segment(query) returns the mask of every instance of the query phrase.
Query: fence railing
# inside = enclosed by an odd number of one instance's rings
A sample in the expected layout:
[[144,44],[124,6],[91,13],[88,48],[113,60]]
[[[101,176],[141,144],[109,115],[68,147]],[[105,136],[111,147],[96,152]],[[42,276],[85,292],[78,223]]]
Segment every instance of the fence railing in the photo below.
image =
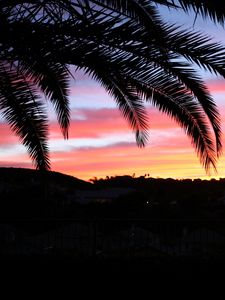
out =
[[47,219],[18,220],[0,220],[0,254],[3,256],[20,256],[31,257],[38,256],[67,257],[73,259],[96,257],[103,258],[131,258],[135,257],[150,258],[197,257],[209,259],[225,259],[225,220],[198,220],[188,219],[183,220],[149,219]]

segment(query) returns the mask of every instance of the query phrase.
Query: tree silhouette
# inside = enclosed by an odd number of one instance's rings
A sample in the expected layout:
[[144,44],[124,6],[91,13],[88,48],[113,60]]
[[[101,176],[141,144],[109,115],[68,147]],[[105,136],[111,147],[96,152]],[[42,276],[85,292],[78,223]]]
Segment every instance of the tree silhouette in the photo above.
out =
[[78,69],[82,69],[93,78],[98,81],[115,100],[120,110],[135,132],[137,143],[141,147],[146,144],[148,137],[148,122],[143,102],[147,101],[179,123],[191,140],[206,171],[216,166],[216,160],[221,151],[221,140],[220,117],[215,103],[203,81],[192,65],[197,65],[210,72],[225,77],[225,47],[217,43],[213,43],[209,37],[201,33],[179,29],[176,25],[163,22],[160,16],[157,5],[165,5],[174,9],[187,11],[192,8],[195,12],[220,23],[224,23],[225,8],[217,1],[182,0],[178,1],[160,0],[156,1],[140,0],[68,0],[63,1],[11,0],[0,2],[0,24],[2,29],[0,35],[0,106],[2,115],[27,148],[31,158],[38,169],[50,169],[48,144],[47,116],[40,92],[53,103],[64,137],[68,138],[70,114],[69,109],[69,80],[70,76],[69,65],[73,65]]

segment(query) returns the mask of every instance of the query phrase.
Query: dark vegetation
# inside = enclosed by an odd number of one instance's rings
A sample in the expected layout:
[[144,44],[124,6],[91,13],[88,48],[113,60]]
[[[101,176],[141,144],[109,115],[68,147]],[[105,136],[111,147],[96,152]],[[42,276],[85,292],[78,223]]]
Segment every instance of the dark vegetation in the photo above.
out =
[[[0,168],[0,192],[1,196],[0,209],[0,214],[1,218],[23,218],[27,219],[34,218],[208,218],[213,219],[225,217],[225,203],[223,203],[223,197],[225,193],[225,179],[216,180],[214,179],[208,180],[192,179],[176,180],[171,178],[165,179],[157,179],[145,176],[136,177],[134,176],[123,176],[107,177],[104,179],[94,179],[92,184],[73,177],[55,172],[44,172],[26,169],[6,168]],[[92,201],[86,204],[79,203],[76,198],[76,190],[89,190],[98,191],[107,190],[109,194],[109,200],[104,202]],[[116,188],[121,188],[128,189],[127,194],[118,196],[117,198],[110,201],[110,190]]]
[[97,188],[131,187],[135,189],[136,191],[130,194],[120,197],[110,205],[106,203],[104,213],[114,214],[114,216],[145,217],[153,217],[160,218],[164,217],[175,218],[216,218],[225,216],[225,205],[222,201],[225,191],[225,179],[216,180],[214,179],[208,180],[192,179],[176,180],[171,178],[163,179],[159,178],[157,179],[144,176],[137,177],[137,178],[129,176],[118,176],[109,178],[96,180],[94,183]]
[[0,214],[1,218],[23,218],[27,219],[32,218],[40,218],[57,217],[58,215],[63,216],[64,214],[63,206],[64,200],[71,193],[75,190],[89,189],[93,188],[91,184],[82,180],[70,176],[55,172],[45,172],[28,169],[6,168],[0,168],[0,193],[1,197],[0,210]]
[[[54,172],[44,172],[26,169],[0,168],[0,221],[0,261],[5,263],[7,267],[16,265],[20,267],[35,261],[40,268],[47,264],[53,267],[65,266],[87,272],[99,270],[103,272],[113,271],[142,272],[151,273],[158,280],[171,275],[175,278],[189,280],[193,278],[199,282],[199,278],[206,279],[218,269],[222,269],[224,265],[224,255],[225,243],[218,238],[225,236],[225,225],[223,221],[225,214],[225,206],[223,202],[225,179],[215,180],[193,180],[155,179],[148,176],[118,176],[92,180],[92,184],[73,177]],[[76,191],[91,191],[95,193],[116,188],[132,189],[129,193],[111,201],[103,202],[93,201],[86,204],[78,203],[76,197]],[[188,229],[189,236],[202,230],[208,233],[208,241],[198,235],[199,248],[195,248],[190,240],[186,241],[192,250],[186,256],[182,254],[181,246],[173,256],[164,251],[168,247],[176,249],[177,245],[182,245],[184,234],[184,229]],[[150,245],[152,235],[158,237],[160,244]],[[211,232],[216,240],[211,244]],[[132,229],[136,235],[132,237]]]

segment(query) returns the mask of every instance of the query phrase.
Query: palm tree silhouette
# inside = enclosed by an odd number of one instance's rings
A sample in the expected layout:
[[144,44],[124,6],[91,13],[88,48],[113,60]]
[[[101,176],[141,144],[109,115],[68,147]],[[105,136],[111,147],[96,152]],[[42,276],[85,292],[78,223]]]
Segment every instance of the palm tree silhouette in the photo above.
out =
[[37,168],[45,170],[50,168],[49,152],[47,143],[48,137],[47,116],[40,92],[53,103],[64,137],[68,138],[70,114],[68,97],[69,93],[70,65],[74,65],[78,69],[82,69],[93,78],[98,81],[115,100],[120,110],[135,132],[137,144],[142,147],[146,144],[148,137],[148,122],[144,105],[146,100],[178,122],[190,138],[205,169],[209,171],[210,167],[216,168],[216,161],[221,152],[221,140],[220,117],[215,103],[203,81],[194,68],[195,64],[212,73],[225,77],[225,47],[217,43],[213,43],[209,37],[198,32],[179,29],[176,25],[163,22],[160,16],[157,5],[165,5],[174,9],[187,11],[191,8],[198,14],[209,17],[216,22],[224,23],[225,8],[217,1],[182,0],[178,1],[160,0],[156,1],[138,0],[68,0],[62,1],[10,0],[0,2],[0,24],[2,29],[0,35],[0,107],[2,115],[27,148],[31,158]]

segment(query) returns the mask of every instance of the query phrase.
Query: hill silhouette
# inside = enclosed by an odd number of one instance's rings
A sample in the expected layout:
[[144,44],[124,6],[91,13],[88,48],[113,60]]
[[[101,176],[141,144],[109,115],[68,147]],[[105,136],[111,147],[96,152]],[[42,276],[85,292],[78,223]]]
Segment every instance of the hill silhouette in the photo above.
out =
[[[163,179],[159,178],[157,179],[143,176],[137,177],[127,176],[129,175],[102,178],[93,180],[93,184],[71,176],[56,172],[43,172],[30,169],[16,168],[0,168],[0,218],[6,219],[57,218],[132,218],[130,217],[139,218],[148,217],[166,218],[203,217],[224,218],[225,214],[225,179],[207,181],[198,179],[194,180],[189,179],[177,180],[171,178]],[[78,201],[79,196],[88,197],[94,201],[88,202]],[[126,189],[130,193],[124,194],[119,192]],[[116,192],[118,195],[117,199],[114,197]],[[101,197],[103,201],[98,201]]]
[[54,183],[55,185],[64,186],[68,188],[71,187],[76,187],[80,189],[88,188],[92,188],[92,184],[83,180],[67,175],[57,172],[52,171],[48,171],[44,172],[36,170],[23,168],[7,168],[4,167],[0,168],[0,186],[4,185],[5,184],[12,184],[15,186],[22,185],[20,184],[26,183],[37,184],[42,182],[43,178],[47,179],[49,183]]
[[56,217],[64,214],[65,200],[69,195],[73,195],[76,190],[81,190],[86,189],[90,190],[93,186],[93,184],[84,181],[71,176],[56,172],[49,171],[43,172],[31,169],[15,168],[0,168],[0,217],[4,219],[29,218],[52,217]]

